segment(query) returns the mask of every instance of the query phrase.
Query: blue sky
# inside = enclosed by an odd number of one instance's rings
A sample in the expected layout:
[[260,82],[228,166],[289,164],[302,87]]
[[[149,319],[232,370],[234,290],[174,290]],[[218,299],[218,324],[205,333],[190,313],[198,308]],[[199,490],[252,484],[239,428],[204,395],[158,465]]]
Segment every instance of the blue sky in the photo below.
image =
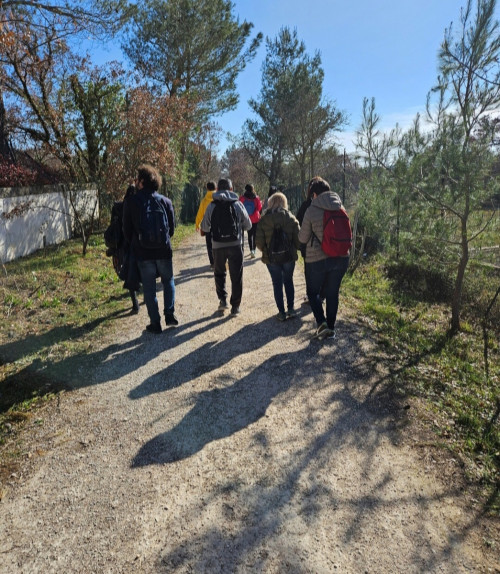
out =
[[[320,52],[324,71],[324,94],[337,102],[337,107],[347,112],[350,122],[337,141],[349,151],[353,149],[352,140],[361,120],[363,97],[375,97],[377,110],[382,117],[382,125],[390,129],[398,122],[401,126],[408,126],[418,111],[424,110],[427,94],[437,79],[437,53],[445,31],[452,21],[458,25],[461,8],[466,0],[235,0],[235,12],[240,19],[252,22],[256,30],[271,38],[276,37],[281,27],[297,28],[298,37],[304,41],[308,53]],[[265,45],[262,43],[256,58],[241,75],[238,82],[240,101],[238,109],[219,118],[219,122],[225,131],[238,134],[245,119],[251,115],[247,102],[250,97],[258,97],[261,85],[261,65],[265,55]]]
[[[382,117],[382,126],[390,130],[397,122],[403,127],[408,126],[418,111],[424,111],[427,94],[437,79],[437,53],[446,28],[453,22],[459,25],[460,9],[467,0],[233,0],[235,7],[234,13],[241,21],[246,20],[254,24],[253,33],[261,32],[270,39],[276,37],[281,27],[286,26],[297,30],[298,36],[305,43],[308,54],[320,51],[324,73],[324,95],[336,102],[338,108],[345,111],[349,117],[349,124],[338,137],[338,143],[349,151],[353,150],[354,133],[361,123],[362,102],[364,97],[375,97],[377,110]],[[263,42],[255,58],[240,75],[238,82],[240,102],[237,109],[216,119],[226,133],[239,134],[245,120],[252,115],[248,103],[249,98],[258,98],[261,86],[261,66],[265,56],[265,43]],[[229,143],[223,135],[220,147],[221,153]]]

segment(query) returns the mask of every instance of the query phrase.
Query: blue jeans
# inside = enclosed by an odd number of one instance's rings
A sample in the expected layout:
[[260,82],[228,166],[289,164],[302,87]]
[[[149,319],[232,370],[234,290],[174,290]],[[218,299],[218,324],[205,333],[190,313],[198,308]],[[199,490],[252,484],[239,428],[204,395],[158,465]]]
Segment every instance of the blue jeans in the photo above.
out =
[[157,324],[160,323],[160,317],[156,292],[156,279],[159,274],[163,286],[164,306],[164,315],[173,315],[175,303],[175,289],[172,259],[161,259],[155,260],[138,261],[141,278],[143,286],[144,298],[148,313],[151,323]]
[[280,264],[276,264],[268,263],[267,266],[272,279],[275,301],[279,312],[284,313],[285,311],[284,305],[283,288],[284,286],[287,303],[287,309],[290,310],[294,308],[294,289],[293,276],[295,265],[295,261],[293,261]]
[[[314,317],[318,326],[326,321],[329,328],[333,330],[335,326],[339,302],[339,293],[341,282],[347,270],[349,262],[349,257],[330,257],[319,261],[305,264],[306,288],[307,294]],[[326,303],[326,320],[322,302],[324,296]]]

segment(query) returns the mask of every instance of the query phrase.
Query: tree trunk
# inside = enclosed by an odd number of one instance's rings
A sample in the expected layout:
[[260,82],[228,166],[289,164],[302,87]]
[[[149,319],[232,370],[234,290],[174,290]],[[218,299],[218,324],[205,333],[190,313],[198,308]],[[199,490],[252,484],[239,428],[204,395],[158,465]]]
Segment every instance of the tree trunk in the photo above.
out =
[[0,89],[0,156],[6,159],[13,159],[12,156],[10,146],[8,140],[8,134],[6,118],[6,112],[4,104],[3,93],[1,86]]
[[465,215],[461,221],[461,255],[458,267],[452,299],[451,310],[451,323],[450,332],[452,335],[457,333],[460,328],[460,318],[464,277],[469,258],[469,249],[467,237],[467,219]]
[[306,169],[305,164],[303,164],[300,169],[301,189],[301,194],[305,200],[307,195],[306,184]]

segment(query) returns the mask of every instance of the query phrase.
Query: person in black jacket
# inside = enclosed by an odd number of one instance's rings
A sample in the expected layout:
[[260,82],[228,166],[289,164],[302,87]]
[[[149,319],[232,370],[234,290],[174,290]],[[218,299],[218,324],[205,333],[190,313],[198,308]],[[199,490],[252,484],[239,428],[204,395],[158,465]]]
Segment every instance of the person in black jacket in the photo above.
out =
[[[139,303],[137,297],[137,293],[140,288],[140,276],[138,267],[135,258],[131,252],[130,245],[125,239],[122,231],[123,219],[123,207],[124,201],[115,201],[112,207],[111,216],[111,220],[117,228],[119,235],[119,239],[117,247],[108,249],[106,254],[112,257],[113,266],[119,278],[124,281],[123,288],[128,290],[132,303],[132,313],[136,315],[139,311]],[[124,199],[125,200],[136,192],[135,187],[131,184],[127,189]]]
[[[175,227],[175,219],[172,201],[157,192],[161,184],[161,177],[154,167],[147,165],[143,165],[138,168],[136,183],[137,192],[124,202],[123,227],[125,238],[130,244],[132,251],[136,258],[140,272],[145,301],[150,321],[146,328],[150,333],[158,334],[162,332],[161,321],[156,293],[156,279],[159,275],[163,286],[165,323],[168,327],[178,325],[178,321],[174,313],[175,305],[175,286],[173,274],[172,253],[170,238],[174,235]],[[145,240],[144,234],[144,208],[145,204],[155,206],[160,215],[164,215],[161,232],[153,234],[155,240],[161,240],[160,244]]]

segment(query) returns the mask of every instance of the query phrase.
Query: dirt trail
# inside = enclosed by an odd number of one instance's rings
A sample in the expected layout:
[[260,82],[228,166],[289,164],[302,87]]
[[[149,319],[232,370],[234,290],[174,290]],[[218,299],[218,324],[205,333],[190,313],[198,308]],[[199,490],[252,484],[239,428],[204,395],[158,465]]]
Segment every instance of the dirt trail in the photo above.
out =
[[[0,504],[0,573],[245,573],[425,573],[500,572],[494,548],[488,548],[480,506],[466,504],[454,480],[441,481],[436,472],[453,478],[453,461],[435,465],[427,452],[417,445],[408,411],[396,402],[387,388],[385,373],[377,364],[376,351],[363,327],[341,309],[337,340],[320,343],[309,338],[314,324],[309,307],[302,305],[300,317],[281,323],[276,320],[270,279],[262,261],[245,258],[243,303],[239,317],[219,316],[215,311],[218,304],[202,238],[192,236],[174,255],[179,326],[158,336],[142,332],[148,318],[143,305],[139,315],[117,319],[115,337],[90,359],[95,368],[74,373],[76,389],[48,408],[27,428],[29,463]],[[306,291],[300,267],[295,279],[298,307]]]

